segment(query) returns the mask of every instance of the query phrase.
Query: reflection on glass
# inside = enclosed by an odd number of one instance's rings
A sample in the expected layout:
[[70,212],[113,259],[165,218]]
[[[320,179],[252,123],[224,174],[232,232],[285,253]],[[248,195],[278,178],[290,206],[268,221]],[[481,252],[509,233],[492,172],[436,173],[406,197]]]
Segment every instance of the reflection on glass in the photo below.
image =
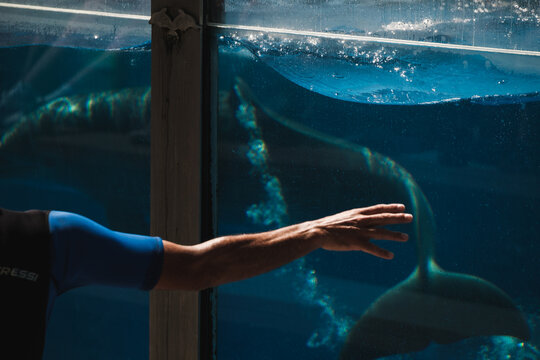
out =
[[[388,263],[362,254],[338,254],[320,251],[263,277],[220,287],[218,307],[218,358],[357,358],[359,350],[366,359],[384,356],[400,359],[412,350],[414,359],[467,359],[537,358],[540,293],[533,283],[540,270],[536,261],[525,254],[539,250],[535,241],[536,207],[540,204],[539,181],[540,157],[538,153],[540,70],[536,55],[500,54],[419,48],[409,46],[290,35],[228,30],[216,35],[219,39],[218,226],[220,234],[256,231],[316,218],[349,208],[384,202],[403,202],[417,217],[414,225],[403,229],[411,234],[411,244],[395,248],[396,259]],[[358,342],[352,330],[375,300],[381,299],[368,315],[385,313],[394,320],[399,313],[404,324],[425,324],[431,331],[414,334],[411,327],[380,325],[384,328],[360,348],[349,345]],[[392,336],[405,336],[406,342],[397,346]],[[449,320],[457,322],[449,334]],[[490,319],[503,319],[498,325]],[[446,271],[436,267],[435,259]],[[433,330],[437,323],[444,329]]]
[[101,49],[116,49],[140,44],[150,40],[150,28],[147,23],[149,19],[149,2],[113,1],[102,2],[76,1],[12,1],[8,2],[0,2],[0,10],[3,15],[0,19],[0,46],[17,46],[31,44],[52,44],[56,46],[68,46]]
[[[71,211],[85,215],[115,230],[145,234],[149,232],[149,190],[150,52],[147,35],[141,42],[133,42],[133,37],[123,37],[122,21],[118,22],[116,35],[104,40],[93,37],[100,31],[100,20],[86,15],[86,22],[70,24],[83,32],[72,32],[65,24],[82,18],[61,13],[17,10],[11,20],[25,18],[20,27],[10,25],[8,32],[1,37],[0,60],[0,195],[3,207],[19,210],[36,208]],[[104,287],[88,287],[74,290],[58,297],[49,321],[44,359],[109,359],[146,358],[148,353],[148,293]],[[131,47],[112,50],[118,44]],[[9,22],[10,18],[3,16],[1,22]]]
[[496,0],[492,1],[476,0],[355,0],[317,0],[313,1],[295,0],[291,1],[273,0],[224,0],[224,11],[220,18],[214,17],[213,22],[235,25],[248,25],[303,30],[308,30],[420,41],[527,50],[539,50],[537,33],[540,20],[540,3],[536,0]]
[[119,0],[95,0],[93,1],[79,0],[7,0],[3,3],[9,4],[50,7],[58,9],[66,9],[85,10],[117,13],[137,15],[147,15],[150,8],[150,1],[148,0],[131,1]]

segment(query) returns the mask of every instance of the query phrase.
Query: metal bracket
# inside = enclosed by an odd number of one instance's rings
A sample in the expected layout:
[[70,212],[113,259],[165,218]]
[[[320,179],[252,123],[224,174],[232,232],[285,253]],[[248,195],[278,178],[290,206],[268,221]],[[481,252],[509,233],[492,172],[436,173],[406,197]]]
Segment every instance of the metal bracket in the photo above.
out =
[[198,29],[202,28],[198,25],[193,17],[185,13],[183,10],[179,9],[177,10],[178,14],[173,20],[167,15],[167,8],[164,8],[159,11],[152,14],[149,23],[153,25],[156,25],[164,29],[168,29],[167,35],[177,40],[180,38],[181,34],[190,29]]

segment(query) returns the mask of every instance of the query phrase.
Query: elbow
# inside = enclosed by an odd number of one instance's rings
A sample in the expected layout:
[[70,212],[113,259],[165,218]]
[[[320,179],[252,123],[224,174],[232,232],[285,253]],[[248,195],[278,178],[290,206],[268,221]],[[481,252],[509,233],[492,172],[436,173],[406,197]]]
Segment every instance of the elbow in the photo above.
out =
[[218,272],[214,271],[212,264],[209,264],[203,251],[194,246],[184,246],[164,241],[164,255],[161,275],[159,280],[154,289],[159,290],[170,290],[201,291],[219,285],[219,279]]

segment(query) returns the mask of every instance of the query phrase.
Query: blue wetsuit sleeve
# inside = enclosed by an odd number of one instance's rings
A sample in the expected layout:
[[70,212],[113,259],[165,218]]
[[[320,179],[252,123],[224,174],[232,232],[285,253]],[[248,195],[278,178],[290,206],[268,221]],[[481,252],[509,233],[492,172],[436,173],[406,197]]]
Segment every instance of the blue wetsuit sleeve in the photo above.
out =
[[52,238],[52,260],[51,273],[53,281],[59,294],[76,287],[88,285],[108,285],[135,288],[146,290],[152,289],[158,281],[161,274],[163,258],[163,247],[162,240],[158,237],[144,236],[118,232],[110,230],[85,217],[67,212],[51,211],[49,215],[49,225]]

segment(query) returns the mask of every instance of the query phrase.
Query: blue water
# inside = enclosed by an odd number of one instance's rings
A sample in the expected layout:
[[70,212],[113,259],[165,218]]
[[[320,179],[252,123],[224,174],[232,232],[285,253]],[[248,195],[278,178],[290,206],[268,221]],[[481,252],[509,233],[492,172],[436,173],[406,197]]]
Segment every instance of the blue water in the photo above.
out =
[[340,100],[389,105],[410,105],[436,103],[466,99],[497,104],[508,102],[519,103],[538,100],[540,84],[540,56],[534,56],[502,54],[412,46],[372,43],[358,41],[259,33],[249,35],[233,33],[221,39],[230,46],[242,46],[287,79],[311,91]]
[[[288,137],[268,131],[269,119],[296,122],[327,135],[354,143],[384,155],[388,161],[402,167],[412,175],[431,203],[438,230],[435,245],[437,261],[447,270],[477,275],[494,283],[508,293],[525,312],[533,332],[538,326],[539,292],[534,280],[540,269],[536,258],[525,255],[538,252],[535,231],[538,218],[534,211],[540,203],[540,194],[537,189],[540,172],[539,133],[540,127],[539,76],[499,68],[482,56],[346,42],[245,32],[229,32],[221,35],[219,57],[219,116],[218,215],[220,233],[256,231],[323,216],[332,212],[383,201],[402,201],[391,188],[385,189],[374,180],[355,178],[354,168],[334,168],[319,154],[303,154],[301,144],[291,143]],[[390,245],[397,257],[390,264],[364,255],[318,252],[273,274],[221,288],[218,305],[218,357],[235,359],[254,358],[301,358],[320,359],[337,358],[347,331],[372,301],[410,274],[415,264],[414,244],[404,247]],[[391,357],[397,359],[539,359],[538,335],[536,331],[528,344],[509,337],[490,337],[471,339],[449,345],[432,345],[420,353]],[[249,85],[251,97],[247,99],[237,95],[239,82]],[[295,157],[297,153],[314,159]]]
[[[294,156],[303,150],[279,135],[257,130],[250,124],[270,117],[262,110],[263,105],[296,122],[379,153],[410,172],[431,203],[438,230],[436,257],[445,269],[482,276],[503,289],[524,312],[534,334],[528,344],[506,337],[477,338],[450,345],[433,345],[417,354],[392,357],[398,359],[538,359],[540,291],[536,284],[540,266],[534,254],[539,252],[536,230],[538,221],[540,161],[538,137],[540,128],[537,75],[520,75],[475,56],[376,47],[370,46],[362,56],[348,53],[362,50],[353,44],[314,43],[310,49],[295,52],[298,43],[223,34],[219,46],[218,163],[218,231],[222,234],[262,230],[325,215],[341,209],[394,199],[392,190],[371,192],[378,185],[368,179],[349,177],[355,167],[337,169],[314,153],[307,165]],[[80,212],[118,230],[148,233],[149,217],[149,181],[149,126],[148,97],[150,53],[148,47],[109,51],[43,46],[0,48],[0,186],[2,206],[14,208],[53,208]],[[219,288],[218,302],[218,358],[223,359],[336,359],[348,329],[376,297],[406,277],[417,263],[413,244],[390,246],[397,258],[389,263],[364,255],[317,251],[303,260],[265,276]],[[47,349],[49,358],[145,358],[147,353],[147,298],[145,293],[90,288],[60,298],[52,320]],[[241,78],[261,103],[239,98],[234,88]],[[293,165],[275,163],[277,149],[285,151]],[[366,62],[367,54],[384,54],[381,62]],[[443,74],[457,73],[462,81],[452,82]],[[311,194],[300,199],[296,191]],[[475,81],[465,82],[465,76],[472,76]],[[317,182],[332,175],[326,184]],[[433,83],[441,86],[432,92]]]
[[[0,48],[0,206],[20,210],[35,208],[65,210],[82,214],[116,230],[145,234],[149,232],[150,167],[149,122],[150,51],[147,46],[115,51],[104,51],[39,45],[8,48]],[[58,297],[49,322],[44,359],[146,359],[149,350],[148,293],[136,290],[101,287],[87,287],[73,290]]]

